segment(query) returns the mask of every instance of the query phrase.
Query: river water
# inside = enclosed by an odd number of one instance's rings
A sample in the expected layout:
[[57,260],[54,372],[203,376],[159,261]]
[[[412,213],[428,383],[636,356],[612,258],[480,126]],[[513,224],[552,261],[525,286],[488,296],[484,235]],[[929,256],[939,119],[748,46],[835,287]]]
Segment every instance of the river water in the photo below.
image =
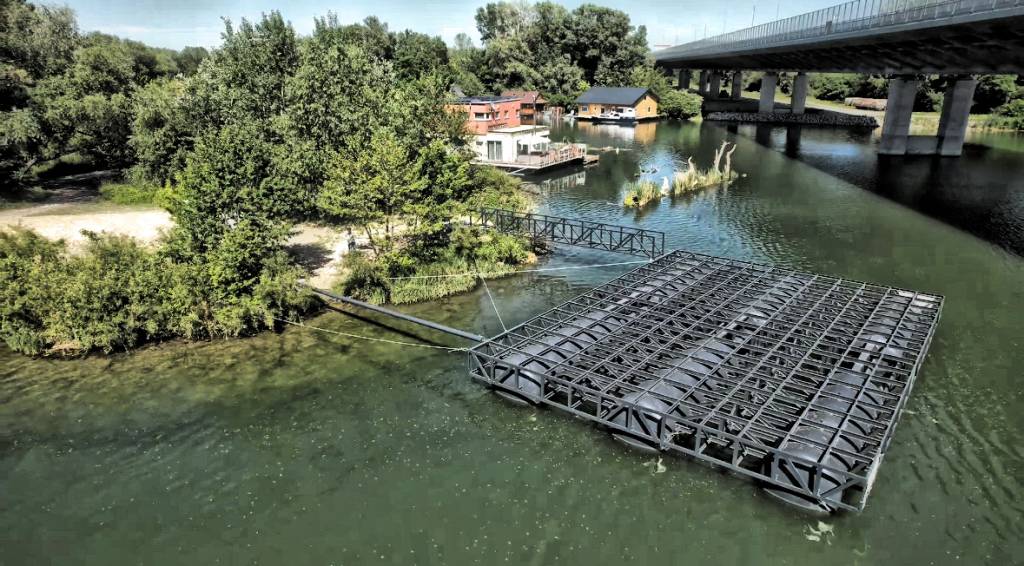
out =
[[[870,136],[840,130],[763,128],[663,123],[630,127],[563,126],[551,135],[611,148],[596,167],[549,176],[541,184],[540,207],[546,212],[664,230],[670,247],[763,262],[943,294],[946,298],[941,324],[864,512],[817,519],[783,506],[746,481],[675,456],[660,459],[632,452],[589,424],[549,411],[512,407],[468,379],[464,353],[360,340],[300,327],[241,340],[155,346],[130,354],[71,361],[35,360],[0,351],[0,563],[295,564],[604,564],[628,561],[669,564],[1012,564],[1024,553],[1024,449],[1016,439],[1024,429],[1022,310],[1024,267],[1020,255],[1024,217],[1024,141],[991,134],[961,159],[878,160]],[[527,274],[490,283],[500,321],[483,290],[405,311],[491,336],[631,268],[620,266]],[[691,155],[704,166],[723,139],[738,143],[733,166],[745,175],[733,187],[663,202],[637,214],[621,209],[622,186],[642,169],[659,181]],[[330,312],[308,322],[321,328],[385,339],[457,346],[455,339]],[[630,259],[588,250],[559,248],[543,267],[581,266]]]

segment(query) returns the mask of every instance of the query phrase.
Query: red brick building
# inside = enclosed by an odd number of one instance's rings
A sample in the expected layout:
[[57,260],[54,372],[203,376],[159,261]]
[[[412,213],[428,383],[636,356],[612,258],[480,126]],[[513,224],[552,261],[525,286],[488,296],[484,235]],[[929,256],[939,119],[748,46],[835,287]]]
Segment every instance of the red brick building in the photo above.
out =
[[450,106],[454,109],[467,113],[467,131],[472,134],[486,134],[489,130],[497,128],[513,127],[521,125],[521,100],[518,96],[476,96],[459,98]]
[[538,119],[545,109],[546,101],[538,91],[523,91],[509,90],[502,92],[502,96],[513,97],[517,97],[521,99],[521,118],[528,121]]

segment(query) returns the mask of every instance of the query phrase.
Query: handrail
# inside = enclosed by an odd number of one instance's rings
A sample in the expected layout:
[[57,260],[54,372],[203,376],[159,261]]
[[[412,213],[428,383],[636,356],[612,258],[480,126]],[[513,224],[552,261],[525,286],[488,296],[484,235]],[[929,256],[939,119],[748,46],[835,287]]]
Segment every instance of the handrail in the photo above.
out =
[[940,20],[963,15],[988,13],[1024,5],[1024,0],[854,0],[838,5],[672,47],[653,53],[656,60],[669,59],[683,55],[692,56],[704,52],[733,51],[779,43],[907,24]]

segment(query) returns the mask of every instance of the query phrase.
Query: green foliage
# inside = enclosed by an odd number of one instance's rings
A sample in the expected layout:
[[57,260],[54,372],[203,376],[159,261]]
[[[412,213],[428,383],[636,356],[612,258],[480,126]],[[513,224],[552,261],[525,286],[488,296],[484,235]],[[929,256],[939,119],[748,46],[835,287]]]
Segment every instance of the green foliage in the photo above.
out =
[[99,191],[101,195],[105,200],[118,204],[123,204],[127,205],[136,204],[153,204],[156,200],[160,188],[159,186],[136,182],[116,183],[106,182],[101,185]]
[[332,165],[329,178],[319,198],[319,205],[333,215],[353,221],[367,228],[374,223],[382,223],[384,227],[384,241],[378,242],[371,236],[371,243],[378,252],[386,252],[392,248],[395,232],[400,215],[412,213],[412,207],[423,200],[425,189],[429,187],[427,178],[422,175],[423,160],[401,143],[396,135],[388,131],[380,131],[374,135],[366,146],[340,154]]
[[486,278],[500,277],[514,272],[516,266],[531,261],[532,257],[525,239],[517,236],[484,231],[476,227],[459,226],[451,230],[446,246],[432,249],[427,255],[417,255],[417,248],[409,248],[400,252],[392,252],[373,262],[359,252],[347,256],[345,264],[347,275],[336,287],[339,292],[375,303],[404,304],[438,299],[471,290],[479,284],[479,273]]
[[660,97],[659,106],[659,110],[665,115],[670,118],[677,119],[688,119],[700,115],[703,102],[703,98],[699,95],[688,91],[670,90]]
[[203,135],[188,158],[186,167],[178,177],[169,207],[191,250],[198,253],[206,253],[216,248],[228,232],[250,219],[254,224],[268,226],[288,218],[291,212],[298,204],[296,194],[274,183],[272,147],[256,125],[232,124]]
[[991,121],[991,126],[1018,130],[1024,130],[1024,97],[1016,98],[997,108]]
[[[275,319],[293,317],[309,306],[308,298],[296,292],[295,285],[301,273],[287,264],[282,253],[271,257],[241,290],[223,287],[224,271],[231,262],[181,263],[163,254],[147,250],[131,239],[117,236],[90,234],[83,251],[70,255],[62,242],[51,242],[28,230],[0,231],[0,335],[10,348],[31,355],[46,353],[80,354],[99,349],[105,352],[132,348],[143,341],[182,337],[192,339],[239,335],[274,326]],[[238,273],[228,273],[229,280],[240,281]]]
[[986,75],[979,77],[973,99],[974,103],[971,110],[972,113],[989,113],[1001,107],[1019,95],[1024,97],[1024,90],[1019,87],[1013,75]]
[[485,166],[475,166],[470,170],[471,179],[470,184],[478,191],[467,200],[467,206],[471,208],[496,208],[524,212],[531,208],[532,203],[526,193],[521,190],[521,180],[499,169]]
[[449,53],[456,81],[467,94],[478,94],[483,90],[495,92],[507,89],[540,90],[551,104],[568,105],[591,84],[622,86],[628,84],[634,69],[645,64],[647,53],[646,31],[642,26],[633,28],[627,15],[621,11],[585,4],[572,11],[552,2],[541,2],[534,5],[502,1],[479,8],[476,15],[477,26],[484,44],[482,49],[474,48],[468,37],[456,38],[456,45]]
[[156,183],[165,183],[184,168],[186,156],[192,145],[192,125],[188,123],[188,114],[184,106],[184,85],[181,81],[172,79],[160,79],[151,82],[135,91],[132,100],[133,117],[129,145],[134,152],[136,173]]

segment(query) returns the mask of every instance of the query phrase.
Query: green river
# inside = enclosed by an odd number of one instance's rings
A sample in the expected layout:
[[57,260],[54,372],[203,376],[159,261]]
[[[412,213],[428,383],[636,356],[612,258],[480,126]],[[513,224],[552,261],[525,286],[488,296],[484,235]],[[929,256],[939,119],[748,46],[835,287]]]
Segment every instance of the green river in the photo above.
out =
[[[660,123],[635,127],[562,125],[552,133],[606,148],[597,167],[553,174],[541,183],[540,211],[666,231],[669,247],[763,262],[943,294],[946,298],[941,324],[864,511],[818,519],[782,505],[747,481],[685,459],[633,453],[590,424],[550,411],[511,406],[468,378],[464,353],[351,338],[297,327],[242,340],[158,345],[130,354],[67,361],[35,360],[0,350],[0,564],[620,564],[1015,564],[1024,556],[1024,447],[1013,438],[1024,431],[1022,308],[1024,297],[1024,138],[985,133],[962,159],[878,159],[872,135],[840,130]],[[746,175],[732,187],[659,203],[640,213],[622,210],[623,184],[642,170],[659,182],[691,154],[703,166],[725,138],[738,143],[733,166]],[[489,284],[504,324],[516,324],[631,268],[620,266],[523,274]],[[483,291],[402,310],[486,335],[500,333],[502,324]],[[409,326],[329,312],[308,321],[319,328],[405,342],[461,346],[456,339]],[[579,266],[632,259],[562,246],[541,267]]]

